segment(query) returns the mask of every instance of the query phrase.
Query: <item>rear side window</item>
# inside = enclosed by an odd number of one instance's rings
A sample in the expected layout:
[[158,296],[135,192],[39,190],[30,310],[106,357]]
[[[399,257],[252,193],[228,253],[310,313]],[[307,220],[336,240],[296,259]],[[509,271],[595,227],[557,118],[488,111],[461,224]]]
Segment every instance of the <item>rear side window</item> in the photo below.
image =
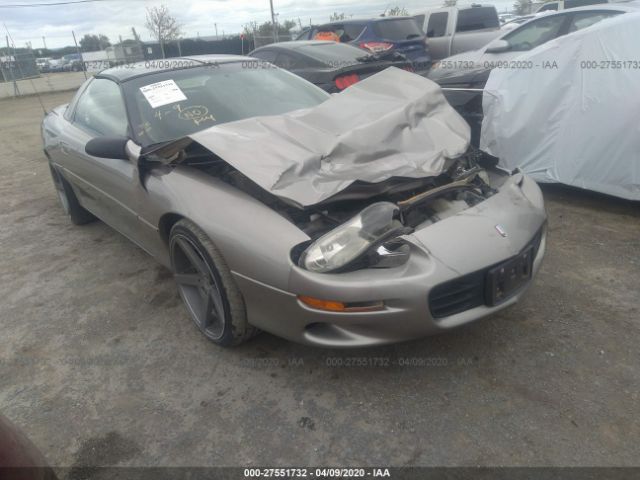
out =
[[277,55],[277,52],[272,50],[259,50],[261,51],[254,52],[251,56],[270,63],[274,63],[275,60]]
[[412,39],[422,37],[423,33],[421,29],[414,18],[399,18],[388,20],[378,21],[373,24],[373,32],[379,37],[386,40],[397,41],[409,40]]
[[304,67],[303,63],[297,56],[284,52],[280,52],[277,56],[275,60],[275,65],[286,70],[296,69]]
[[365,27],[365,24],[348,24],[344,26],[344,33],[342,38],[341,36],[341,42],[349,42],[357,39],[362,33]]
[[463,9],[458,12],[458,20],[456,30],[457,32],[461,32],[485,29],[494,28],[498,28],[500,25],[497,13],[494,7],[471,7],[473,8]]
[[433,13],[429,18],[426,35],[430,38],[433,38],[445,36],[448,19],[448,12],[439,12],[437,13]]

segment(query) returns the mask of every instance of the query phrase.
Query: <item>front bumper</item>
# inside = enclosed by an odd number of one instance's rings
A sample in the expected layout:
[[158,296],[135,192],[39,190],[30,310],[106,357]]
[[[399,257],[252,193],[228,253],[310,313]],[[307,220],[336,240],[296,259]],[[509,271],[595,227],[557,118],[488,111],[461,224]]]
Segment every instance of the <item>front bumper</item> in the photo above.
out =
[[[412,248],[410,260],[403,266],[390,269],[370,269],[338,274],[319,274],[307,271],[292,264],[288,289],[278,289],[236,273],[235,278],[244,296],[249,322],[261,329],[296,342],[325,347],[354,347],[379,345],[404,341],[442,332],[479,319],[516,303],[530,286],[530,282],[501,304],[494,306],[482,304],[437,319],[433,314],[429,298],[434,289],[448,282],[486,270],[517,255],[535,241],[536,247],[532,270],[532,279],[540,267],[546,248],[546,216],[540,191],[532,180],[519,174],[508,178],[497,194],[473,208],[422,229],[406,237]],[[315,310],[300,302],[296,295],[306,295],[322,299],[349,302],[384,301],[385,309],[374,312],[341,313]],[[501,235],[500,231],[509,233],[506,238]]]

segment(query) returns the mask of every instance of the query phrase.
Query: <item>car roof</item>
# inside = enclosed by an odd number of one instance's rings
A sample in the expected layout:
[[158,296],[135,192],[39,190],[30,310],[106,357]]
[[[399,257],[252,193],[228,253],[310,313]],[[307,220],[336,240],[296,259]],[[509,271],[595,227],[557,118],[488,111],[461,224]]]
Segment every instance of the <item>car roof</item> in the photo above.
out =
[[390,21],[400,19],[414,19],[413,14],[408,16],[393,16],[379,17],[369,18],[351,19],[347,19],[338,21],[334,21],[318,24],[313,26],[313,28],[330,25],[340,25],[357,23],[358,24],[372,22],[379,22]]
[[[437,7],[433,7],[429,9],[425,10],[421,10],[417,12],[412,15],[414,17],[418,15],[423,15],[429,13],[438,11],[442,11],[454,9],[461,10],[475,9],[482,8],[494,8],[495,10],[495,5],[491,4],[468,3],[466,4],[457,4],[452,7],[443,6]],[[501,15],[512,15],[514,14],[508,13],[498,14]]]
[[628,2],[624,2],[608,3],[596,4],[580,7],[576,7],[552,12],[544,16],[554,15],[569,14],[574,12],[589,11],[609,11],[632,12],[640,9],[640,2],[636,1],[632,1]]
[[104,70],[97,74],[94,78],[105,78],[120,83],[136,78],[172,70],[180,70],[213,63],[218,64],[242,62],[248,58],[244,56],[234,55],[199,55],[197,56],[186,56],[132,63]]

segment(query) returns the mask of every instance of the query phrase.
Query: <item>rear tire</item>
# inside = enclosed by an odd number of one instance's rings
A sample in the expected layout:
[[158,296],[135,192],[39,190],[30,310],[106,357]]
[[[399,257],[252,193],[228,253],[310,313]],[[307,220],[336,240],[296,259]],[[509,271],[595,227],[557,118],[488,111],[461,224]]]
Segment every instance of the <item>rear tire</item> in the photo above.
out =
[[61,204],[65,212],[69,217],[72,223],[76,225],[81,225],[89,223],[95,220],[96,217],[80,205],[71,186],[67,181],[54,166],[50,164],[50,169],[54,185]]
[[169,244],[172,267],[180,295],[193,321],[207,338],[218,345],[226,347],[239,345],[257,334],[258,330],[247,322],[244,300],[222,256],[208,236],[195,224],[186,219],[177,222],[171,230]]

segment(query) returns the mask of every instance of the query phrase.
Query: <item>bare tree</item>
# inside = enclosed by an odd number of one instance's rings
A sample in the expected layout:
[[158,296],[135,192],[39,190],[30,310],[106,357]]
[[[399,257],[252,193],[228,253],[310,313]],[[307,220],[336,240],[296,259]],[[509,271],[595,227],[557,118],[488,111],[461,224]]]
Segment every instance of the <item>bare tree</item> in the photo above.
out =
[[457,0],[444,0],[443,7],[455,7],[457,4]]
[[161,49],[163,59],[165,56],[164,43],[168,41],[179,39],[182,33],[181,30],[181,26],[174,17],[170,15],[169,11],[165,4],[158,7],[148,7],[146,10],[146,27],[154,37],[158,39]]
[[343,12],[337,13],[339,12],[335,12],[331,14],[329,22],[330,21],[331,22],[335,21],[339,21],[347,19],[347,17],[345,13]]

